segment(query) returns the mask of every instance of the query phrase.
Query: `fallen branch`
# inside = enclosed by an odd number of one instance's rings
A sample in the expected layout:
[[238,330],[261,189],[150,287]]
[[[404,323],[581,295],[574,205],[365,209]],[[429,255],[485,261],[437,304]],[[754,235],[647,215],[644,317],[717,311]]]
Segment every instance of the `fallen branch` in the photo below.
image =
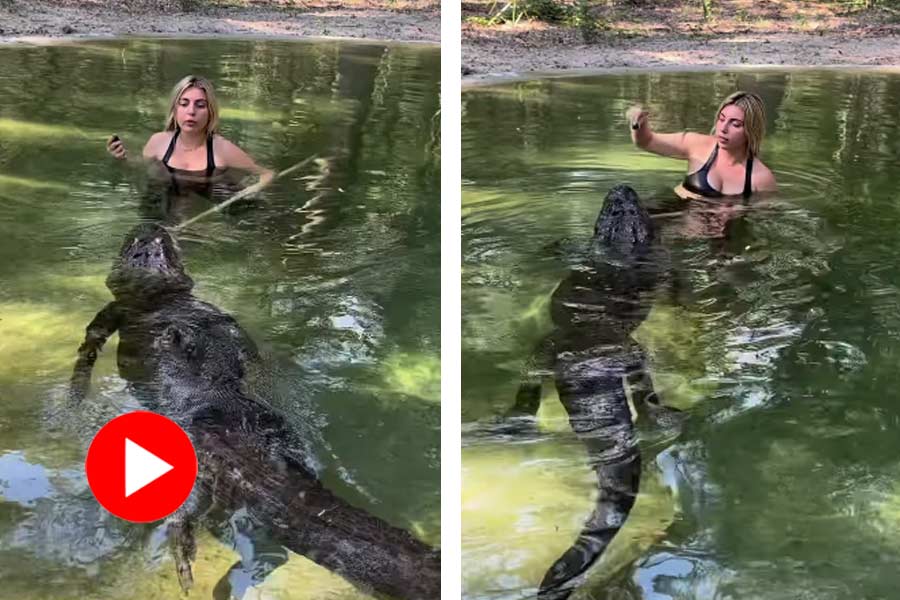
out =
[[246,198],[255,194],[274,181],[288,174],[301,168],[316,159],[317,155],[313,155],[274,175],[270,180],[265,182],[261,181],[255,184],[249,186],[238,192],[226,200],[207,210],[173,227],[174,230],[177,231],[205,217],[220,211],[237,201]]

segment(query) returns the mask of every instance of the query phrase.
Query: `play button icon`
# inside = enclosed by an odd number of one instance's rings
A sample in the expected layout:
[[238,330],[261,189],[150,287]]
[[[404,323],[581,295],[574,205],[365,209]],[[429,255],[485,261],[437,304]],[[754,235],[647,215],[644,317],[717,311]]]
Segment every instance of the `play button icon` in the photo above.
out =
[[88,482],[92,492],[102,506],[118,517],[135,522],[148,522],[162,519],[178,509],[191,493],[197,473],[197,460],[190,439],[178,425],[166,417],[150,412],[139,411],[126,414],[111,420],[96,435],[90,446],[85,464]]
[[125,442],[125,499],[173,469],[173,466],[143,448],[126,437]]

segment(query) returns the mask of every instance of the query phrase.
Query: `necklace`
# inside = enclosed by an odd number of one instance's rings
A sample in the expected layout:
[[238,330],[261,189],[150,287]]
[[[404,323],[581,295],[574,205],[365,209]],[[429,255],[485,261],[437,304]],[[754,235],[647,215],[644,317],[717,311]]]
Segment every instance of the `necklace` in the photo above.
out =
[[205,143],[201,141],[199,144],[192,146],[188,146],[182,139],[182,144],[181,142],[182,148],[186,151],[193,151],[203,146],[204,144]]

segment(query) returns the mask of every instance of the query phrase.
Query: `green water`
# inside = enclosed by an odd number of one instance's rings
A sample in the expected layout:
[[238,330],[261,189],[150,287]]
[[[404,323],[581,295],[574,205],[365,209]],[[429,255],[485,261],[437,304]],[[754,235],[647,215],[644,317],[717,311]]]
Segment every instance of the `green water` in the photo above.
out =
[[[162,129],[170,87],[187,73],[203,74],[215,82],[222,109],[222,132],[262,164],[280,171],[314,153],[324,159],[271,185],[256,203],[197,221],[181,237],[184,257],[198,296],[233,314],[266,354],[272,375],[271,399],[317,436],[323,480],[343,498],[434,544],[439,544],[439,120],[439,52],[435,47],[221,40],[132,40],[93,42],[61,47],[9,47],[0,49],[0,353],[0,598],[173,598],[179,594],[173,563],[158,545],[158,530],[119,522],[99,508],[85,485],[82,460],[92,433],[109,417],[137,407],[115,367],[115,337],[109,342],[95,368],[91,396],[82,411],[67,414],[61,403],[85,326],[110,298],[103,282],[126,231],[141,219],[162,217],[172,223],[213,206],[209,198],[188,193],[167,197],[142,170],[129,168],[105,154],[105,137],[116,132],[135,155],[152,132]],[[294,555],[248,598],[364,598],[339,577]],[[207,598],[238,555],[205,532],[200,537],[192,597]],[[168,198],[172,205],[163,212],[158,201]]]
[[[655,386],[664,403],[684,409],[687,418],[680,437],[668,440],[638,416],[644,460],[641,494],[628,521],[574,598],[712,599],[894,598],[900,579],[900,396],[896,387],[900,347],[900,208],[896,175],[900,157],[900,76],[872,73],[813,71],[803,72],[648,74],[530,81],[470,90],[463,94],[462,154],[463,158],[462,400],[463,426],[463,591],[467,599],[532,598],[546,569],[573,541],[592,505],[593,475],[550,385],[546,386],[538,437],[486,436],[479,426],[512,406],[521,372],[536,342],[550,329],[546,299],[568,270],[563,250],[588,236],[607,189],[618,183],[631,184],[657,216],[667,253],[668,282],[661,286],[648,317],[634,336],[647,350]],[[622,114],[634,102],[648,106],[658,131],[709,131],[719,100],[737,88],[758,91],[770,112],[762,159],[775,173],[781,190],[775,197],[746,206],[679,202],[671,191],[684,175],[685,163],[644,153],[632,147]]]

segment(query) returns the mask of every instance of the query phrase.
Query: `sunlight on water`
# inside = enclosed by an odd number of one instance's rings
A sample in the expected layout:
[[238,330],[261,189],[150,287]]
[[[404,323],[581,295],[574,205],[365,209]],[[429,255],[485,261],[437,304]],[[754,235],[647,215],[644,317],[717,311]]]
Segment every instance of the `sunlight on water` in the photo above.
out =
[[[583,462],[584,456],[578,443],[571,439],[564,442],[547,440],[526,444],[499,443],[466,447],[463,452],[463,492],[462,497],[463,553],[471,561],[463,573],[464,592],[482,594],[478,590],[490,590],[485,596],[501,598],[532,597],[547,567],[572,543],[589,511],[594,497],[594,476]],[[671,492],[650,471],[628,523],[592,574],[589,581],[602,581],[632,562],[649,546],[663,537],[674,516]]]
[[432,403],[440,403],[440,361],[435,357],[402,353],[388,356],[382,363],[385,371],[384,378],[384,387],[397,393],[417,398]]
[[0,120],[0,131],[5,139],[17,139],[21,141],[39,145],[49,143],[49,139],[56,140],[69,140],[92,139],[98,141],[103,140],[105,135],[100,131],[88,131],[75,127],[13,120],[4,118]]
[[0,366],[0,378],[10,382],[68,372],[72,365],[74,352],[80,343],[83,333],[83,327],[73,325],[73,316],[55,306],[26,303],[8,303],[0,306],[0,355],[10,358]]
[[571,464],[584,457],[576,443],[565,444],[541,442],[533,444],[495,444],[466,447],[463,452],[463,472],[462,511],[464,555],[470,560],[463,572],[463,590],[495,590],[490,595],[505,589],[515,592],[509,597],[528,597],[537,586],[546,567],[568,547],[590,509],[592,474],[585,464],[581,470],[572,469]]

